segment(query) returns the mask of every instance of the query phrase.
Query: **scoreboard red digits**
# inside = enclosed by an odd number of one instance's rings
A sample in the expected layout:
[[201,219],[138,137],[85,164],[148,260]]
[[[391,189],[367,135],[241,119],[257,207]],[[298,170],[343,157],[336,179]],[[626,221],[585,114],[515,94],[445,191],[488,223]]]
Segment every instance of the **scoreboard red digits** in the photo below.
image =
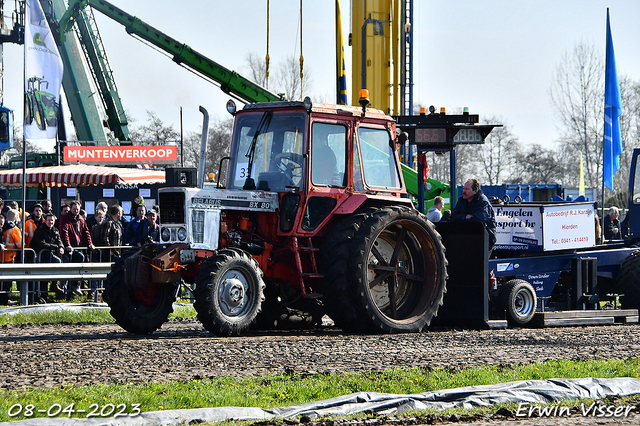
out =
[[446,129],[430,128],[419,128],[419,127],[415,129],[415,143],[440,143],[447,144]]

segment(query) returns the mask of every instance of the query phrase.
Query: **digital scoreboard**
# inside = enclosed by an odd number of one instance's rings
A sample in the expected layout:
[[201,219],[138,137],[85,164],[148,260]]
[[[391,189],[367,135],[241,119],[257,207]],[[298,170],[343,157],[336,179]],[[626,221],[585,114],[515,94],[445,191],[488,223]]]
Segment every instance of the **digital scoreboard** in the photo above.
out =
[[424,149],[432,148],[437,150],[443,147],[451,148],[456,145],[465,144],[482,144],[493,128],[502,125],[479,125],[479,115],[465,113],[458,115],[448,115],[444,113],[434,113],[427,115],[423,114],[412,116],[398,116],[394,117],[400,130],[407,133],[409,144],[418,146]]
[[416,128],[414,138],[415,143],[440,143],[447,144],[447,134],[446,129],[442,128]]

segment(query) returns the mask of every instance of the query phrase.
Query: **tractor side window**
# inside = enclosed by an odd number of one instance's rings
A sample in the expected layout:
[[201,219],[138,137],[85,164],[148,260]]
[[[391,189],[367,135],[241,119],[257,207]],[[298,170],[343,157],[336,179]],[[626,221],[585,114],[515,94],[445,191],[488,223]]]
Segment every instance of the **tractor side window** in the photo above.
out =
[[306,231],[312,231],[316,229],[333,210],[337,204],[337,200],[332,197],[315,196],[308,199],[307,207],[301,225],[302,229]]
[[392,140],[389,133],[386,129],[380,129],[360,127],[358,133],[362,158],[362,168],[364,172],[365,183],[370,186],[399,189],[401,186],[399,172],[395,157]]
[[346,187],[346,156],[347,152],[346,147],[346,127],[339,124],[332,124],[316,122],[312,126],[311,180],[314,185],[323,185],[335,187]]
[[353,140],[353,186],[355,191],[360,192],[364,192],[364,188],[362,175],[360,163],[360,158],[357,146],[357,142],[355,138]]

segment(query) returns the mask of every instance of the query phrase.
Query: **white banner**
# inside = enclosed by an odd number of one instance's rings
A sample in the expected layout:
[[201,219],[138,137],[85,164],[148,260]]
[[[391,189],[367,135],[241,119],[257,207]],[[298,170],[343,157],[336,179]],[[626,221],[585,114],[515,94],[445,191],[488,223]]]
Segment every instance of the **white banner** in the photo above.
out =
[[583,204],[571,204],[545,207],[543,214],[544,244],[544,250],[560,250],[591,247],[595,246],[596,242],[595,227],[595,208],[593,204],[581,203]]
[[517,204],[510,205],[497,205],[493,206],[496,216],[497,225],[496,230],[497,241],[494,248],[498,250],[542,250],[542,219],[540,206],[529,207]]
[[40,4],[38,0],[26,0],[26,15],[24,43],[25,47],[25,94],[24,117],[24,139],[38,145],[40,149],[50,152],[54,151],[59,114],[59,102],[63,71],[63,65],[53,36],[51,32]]

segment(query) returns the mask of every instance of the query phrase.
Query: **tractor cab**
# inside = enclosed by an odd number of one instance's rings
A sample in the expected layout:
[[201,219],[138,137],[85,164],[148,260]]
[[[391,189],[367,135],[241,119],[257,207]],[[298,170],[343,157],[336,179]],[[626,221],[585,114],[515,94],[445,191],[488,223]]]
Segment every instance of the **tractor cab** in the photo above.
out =
[[248,105],[236,114],[234,132],[227,175],[228,189],[278,192],[280,205],[279,234],[313,235],[328,222],[334,212],[343,210],[347,206],[351,213],[369,197],[392,197],[395,203],[404,190],[395,150],[395,130],[393,121],[379,111],[370,109],[363,112],[361,108],[311,103],[308,99],[303,102],[278,102]]

